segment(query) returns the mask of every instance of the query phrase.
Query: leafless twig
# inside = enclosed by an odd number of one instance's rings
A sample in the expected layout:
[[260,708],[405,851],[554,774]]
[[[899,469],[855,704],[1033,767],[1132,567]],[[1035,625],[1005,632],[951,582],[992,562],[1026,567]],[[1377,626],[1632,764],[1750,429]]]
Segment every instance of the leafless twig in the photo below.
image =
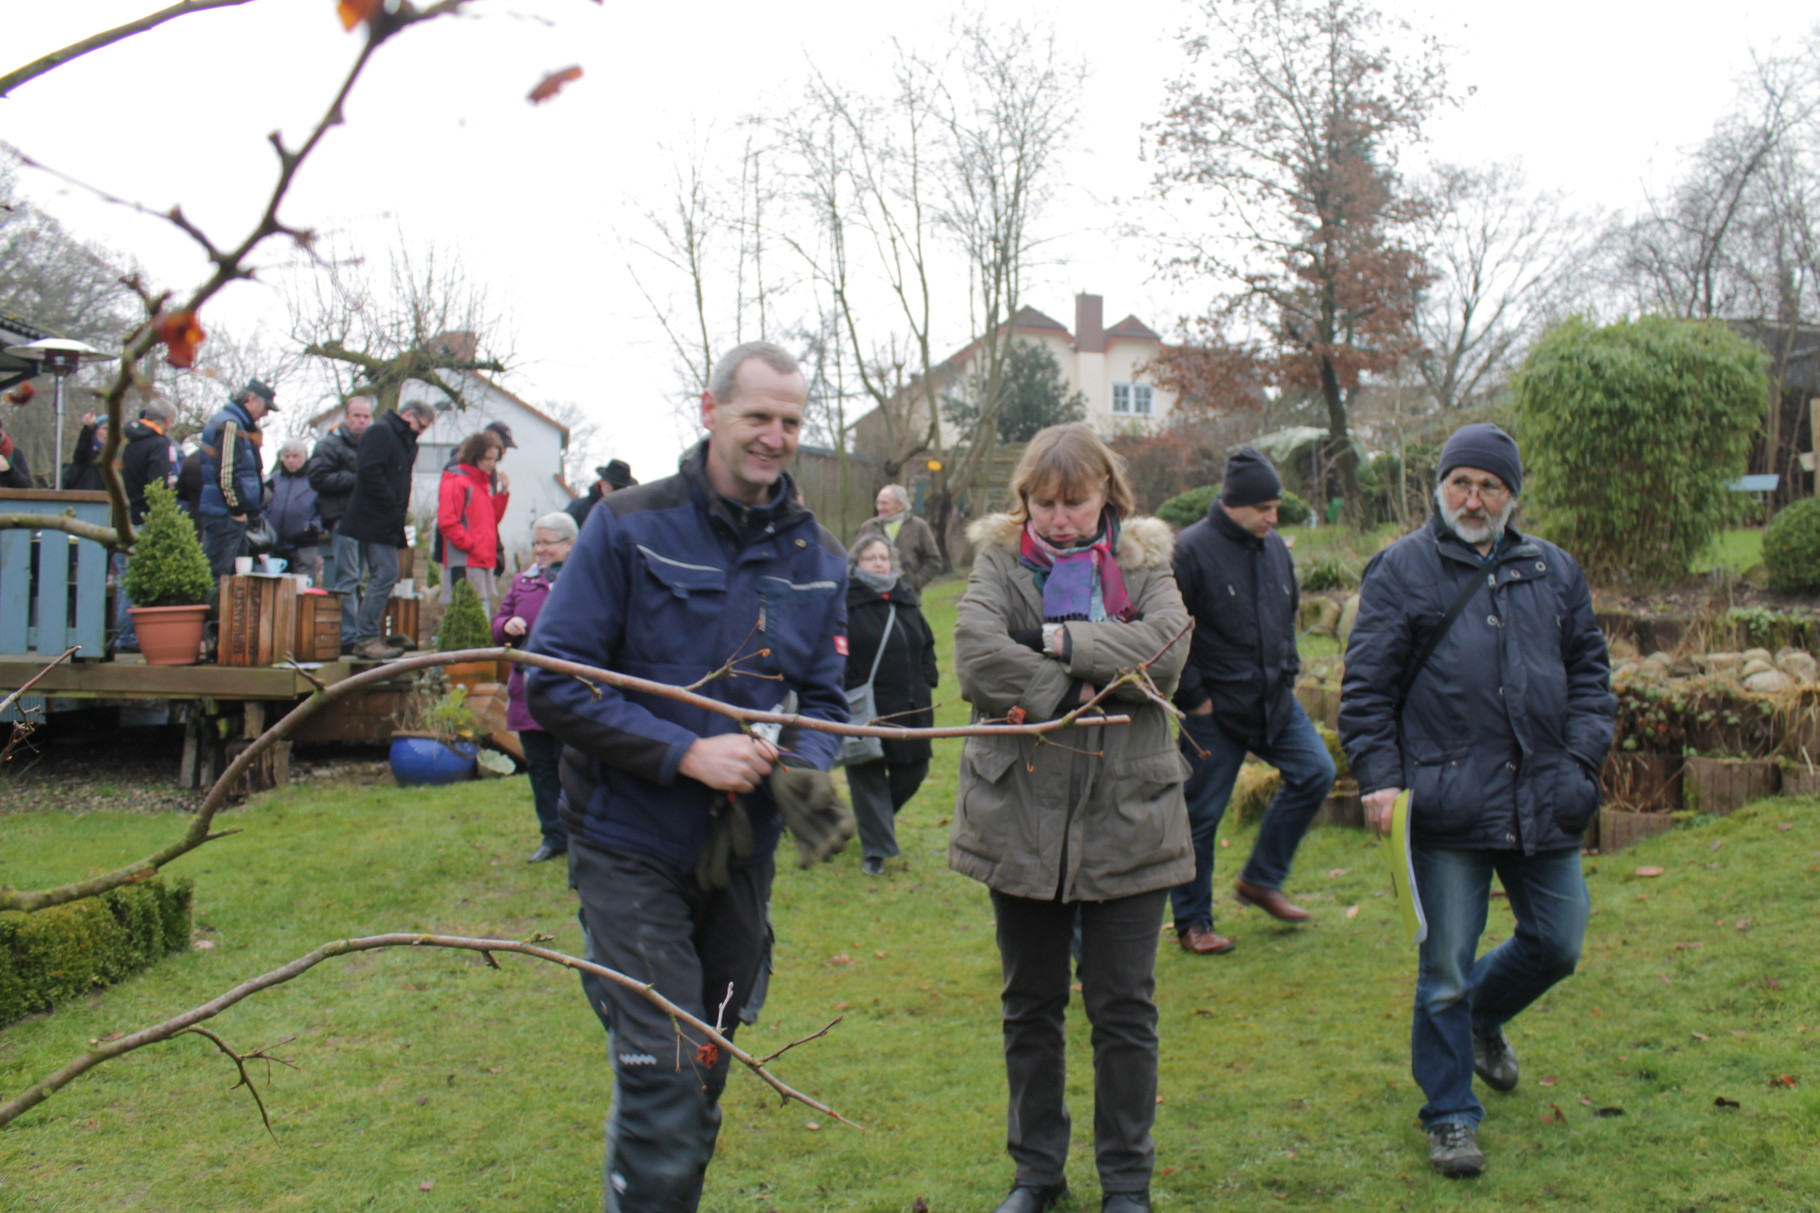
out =
[[69,647],[61,654],[48,661],[39,672],[26,681],[0,701],[0,713],[2,713],[16,702],[35,684],[49,674],[51,670],[80,650],[81,645]]
[[[514,952],[592,974],[636,992],[653,1002],[676,1022],[702,1033],[720,1050],[740,1062],[787,1101],[791,1099],[853,1127],[860,1127],[828,1106],[786,1084],[766,1068],[769,1058],[761,1059],[734,1044],[718,1030],[668,1000],[650,984],[601,965],[527,942],[418,933],[396,933],[332,941],[282,966],[244,982],[209,1001],[158,1024],[105,1043],[74,1060],[0,1106],[1,1128],[90,1070],[111,1059],[186,1032],[259,991],[287,982],[332,957],[394,947],[429,947],[468,950],[483,953]],[[203,1033],[236,1061],[245,1079],[244,1059],[210,1033]],[[267,1056],[262,1051],[246,1058]]]

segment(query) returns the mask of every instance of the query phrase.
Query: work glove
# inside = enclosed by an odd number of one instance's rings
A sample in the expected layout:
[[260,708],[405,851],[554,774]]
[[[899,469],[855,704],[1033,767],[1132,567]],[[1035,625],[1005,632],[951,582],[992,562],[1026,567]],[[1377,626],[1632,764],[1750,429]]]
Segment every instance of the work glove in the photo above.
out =
[[800,867],[807,868],[815,862],[828,860],[841,851],[856,832],[855,820],[840,801],[829,773],[802,765],[793,765],[786,759],[769,776],[769,785],[785,824],[795,838]]
[[698,886],[705,891],[715,891],[729,887],[732,872],[750,859],[753,852],[753,839],[750,820],[745,808],[729,793],[717,797],[711,817],[709,833],[699,850],[695,873]]
[[1013,630],[1009,634],[1011,640],[1027,647],[1040,654],[1045,653],[1043,638],[1043,629],[1038,627]]

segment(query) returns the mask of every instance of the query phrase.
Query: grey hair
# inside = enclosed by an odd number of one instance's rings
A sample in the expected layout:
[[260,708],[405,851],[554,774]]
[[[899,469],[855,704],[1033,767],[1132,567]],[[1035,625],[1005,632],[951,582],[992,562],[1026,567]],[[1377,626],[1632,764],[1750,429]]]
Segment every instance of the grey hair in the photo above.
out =
[[890,493],[898,503],[907,509],[910,505],[909,495],[905,487],[899,484],[888,484],[881,487],[880,493]]
[[409,413],[423,419],[426,425],[435,422],[437,415],[437,409],[427,401],[419,400],[414,400],[399,404],[398,411],[404,413]]
[[176,418],[176,408],[167,401],[153,400],[145,404],[139,411],[139,417],[166,426]]
[[532,525],[533,532],[544,530],[557,533],[564,540],[572,541],[577,537],[579,528],[574,518],[563,511],[555,511],[538,518]]
[[307,457],[309,453],[309,446],[301,437],[292,437],[284,440],[279,449],[280,455],[294,451]]
[[860,537],[849,549],[848,558],[849,569],[857,568],[860,558],[875,544],[882,544],[888,551],[891,572],[901,572],[898,554],[892,542],[881,534],[871,533]]
[[723,354],[716,363],[710,377],[708,389],[717,402],[726,403],[732,401],[738,369],[749,359],[758,358],[772,369],[782,374],[801,373],[798,360],[782,347],[768,341],[753,341],[741,344]]
[[356,395],[348,398],[344,405],[344,418],[347,410],[357,403],[365,403],[370,413],[374,411],[376,403],[373,397],[365,395]]

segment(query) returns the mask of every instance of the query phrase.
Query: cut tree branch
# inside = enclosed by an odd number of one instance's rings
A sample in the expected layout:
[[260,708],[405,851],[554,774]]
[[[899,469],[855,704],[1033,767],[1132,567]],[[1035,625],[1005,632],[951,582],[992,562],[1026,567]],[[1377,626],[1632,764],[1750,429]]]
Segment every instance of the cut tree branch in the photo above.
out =
[[175,18],[195,12],[244,4],[250,0],[181,0],[169,7],[103,32],[92,35],[32,61],[0,78],[0,97],[4,97],[17,87],[85,54],[146,31]]
[[1094,727],[1129,724],[1129,716],[1095,716],[1079,719],[1080,709],[1060,719],[1032,724],[978,725],[920,728],[839,723],[801,715],[737,707],[675,686],[511,648],[497,647],[415,655],[383,663],[315,692],[258,737],[227,766],[211,788],[182,837],[158,851],[123,867],[58,887],[24,892],[0,885],[0,910],[36,911],[91,896],[122,885],[146,880],[171,861],[214,839],[238,831],[210,832],[214,815],[227,803],[230,791],[264,752],[289,736],[314,713],[360,689],[427,667],[470,661],[510,661],[564,673],[591,685],[604,683],[622,691],[634,691],[675,700],[732,718],[744,724],[773,723],[848,736],[873,736],[890,739],[928,739],[975,736],[1041,735],[1077,725]]
[[[394,947],[432,947],[468,950],[483,953],[514,952],[597,976],[643,995],[678,1023],[701,1033],[726,1054],[739,1061],[787,1101],[793,1100],[857,1129],[861,1127],[828,1106],[784,1083],[766,1068],[770,1058],[759,1058],[739,1047],[718,1030],[670,1001],[649,984],[595,963],[528,942],[419,933],[395,933],[333,941],[264,974],[245,981],[213,999],[165,1021],[105,1043],[60,1068],[19,1095],[0,1104],[0,1128],[8,1124],[84,1074],[110,1059],[188,1032],[204,1034],[233,1059],[249,1089],[243,1058],[213,1034],[195,1027],[255,993],[289,981],[332,957]],[[246,1057],[273,1059],[262,1051]],[[255,1090],[254,1097],[264,1118],[264,1107]]]
[[81,649],[81,645],[69,647],[61,654],[47,662],[41,670],[0,701],[0,713],[3,713],[22,697],[31,687],[46,676],[59,664]]

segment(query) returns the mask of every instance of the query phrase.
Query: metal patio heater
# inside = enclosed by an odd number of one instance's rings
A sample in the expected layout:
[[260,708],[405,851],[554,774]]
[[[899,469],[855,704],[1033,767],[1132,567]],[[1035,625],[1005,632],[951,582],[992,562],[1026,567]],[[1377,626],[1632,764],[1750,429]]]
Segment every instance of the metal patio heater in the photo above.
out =
[[41,363],[40,373],[52,375],[54,383],[53,403],[55,444],[50,470],[52,488],[61,488],[61,467],[65,458],[63,398],[64,382],[82,363],[116,359],[116,355],[106,354],[78,341],[62,338],[46,338],[34,342],[8,347],[6,353]]

